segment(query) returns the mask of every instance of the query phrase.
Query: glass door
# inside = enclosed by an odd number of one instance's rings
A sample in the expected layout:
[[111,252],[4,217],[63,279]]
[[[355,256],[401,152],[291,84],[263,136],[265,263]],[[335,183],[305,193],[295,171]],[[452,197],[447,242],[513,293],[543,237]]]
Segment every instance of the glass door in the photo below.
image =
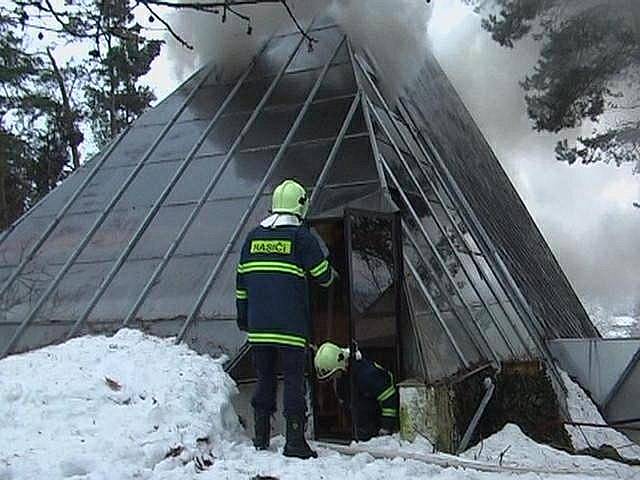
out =
[[[392,372],[397,380],[399,375],[401,362],[399,344],[399,318],[401,293],[402,263],[400,233],[400,219],[398,214],[378,213],[352,209],[347,209],[345,213],[345,242],[347,249],[347,261],[349,272],[349,325],[352,344],[358,348],[365,358],[376,362]],[[350,398],[354,398],[352,381]],[[355,411],[357,405],[352,405],[350,410]]]

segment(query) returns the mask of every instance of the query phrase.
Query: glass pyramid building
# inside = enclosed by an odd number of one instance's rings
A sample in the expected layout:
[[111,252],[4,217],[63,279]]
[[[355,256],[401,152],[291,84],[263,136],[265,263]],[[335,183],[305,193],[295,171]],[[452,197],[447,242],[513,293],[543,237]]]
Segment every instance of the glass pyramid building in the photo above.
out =
[[[435,58],[427,58],[419,79],[397,99],[386,99],[384,81],[366,52],[354,52],[338,26],[319,22],[309,32],[318,42],[311,51],[299,32],[273,36],[240,76],[230,83],[220,82],[213,67],[204,67],[60,185],[0,237],[0,356],[24,351],[86,333],[110,333],[126,326],[185,341],[201,352],[226,353],[235,365],[246,351],[245,337],[235,325],[235,269],[244,235],[267,215],[272,189],[285,178],[296,178],[312,192],[311,220],[322,234],[333,222],[345,230],[335,236],[344,249],[331,254],[343,257],[342,285],[352,326],[350,332],[366,344],[383,320],[358,327],[355,317],[394,318],[393,337],[403,373],[433,381],[497,362],[549,358],[546,339],[599,336],[520,198]],[[330,301],[318,293],[316,301]]]

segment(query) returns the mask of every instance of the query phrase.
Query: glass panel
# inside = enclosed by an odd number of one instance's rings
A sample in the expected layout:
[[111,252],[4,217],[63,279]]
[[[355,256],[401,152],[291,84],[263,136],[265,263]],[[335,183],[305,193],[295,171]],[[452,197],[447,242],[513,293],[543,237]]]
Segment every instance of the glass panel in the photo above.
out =
[[[407,378],[416,379],[427,381],[428,377],[426,367],[426,359],[423,358],[421,344],[418,339],[415,326],[415,322],[413,313],[414,309],[409,303],[409,297],[405,294],[402,304],[402,312],[400,316],[400,331],[402,334],[400,337],[400,343],[402,362],[402,371]],[[407,288],[405,283],[405,292]]]
[[127,165],[135,165],[141,160],[147,150],[153,143],[162,131],[163,125],[151,125],[147,126],[134,126],[120,142],[114,150],[104,166],[107,167],[113,167]]
[[[491,333],[488,337],[493,347],[501,353],[502,358],[512,359],[527,358],[527,348],[531,351],[536,351],[528,335],[519,329],[517,334],[515,329],[519,321],[515,325],[506,316],[504,311],[505,309],[508,315],[512,315],[513,310],[509,304],[503,304],[504,308],[494,302],[487,306],[503,330],[516,354],[515,358],[509,351],[505,351],[505,345],[503,341],[494,337],[496,330],[494,326],[488,327]],[[481,310],[480,317],[482,324],[488,316],[485,311],[478,306],[475,306],[474,310]]]
[[[176,90],[156,105],[155,107],[148,110],[140,117],[136,121],[136,126],[144,126],[154,124],[159,124],[166,123],[169,119],[177,110],[188,96],[191,91],[197,84],[205,73],[206,68],[203,68],[189,79]],[[188,109],[181,114],[180,120],[183,120],[188,111]]]
[[102,262],[95,263],[76,264],[72,266],[36,317],[36,322],[61,321],[75,321],[80,315],[92,297],[107,271],[110,265]]
[[208,155],[225,153],[229,150],[249,118],[250,114],[245,113],[243,114],[234,114],[220,118],[212,132],[210,132],[203,144],[198,151],[198,155]]
[[179,202],[197,202],[220,165],[224,158],[224,155],[220,154],[215,156],[200,156],[193,159],[170,193],[166,201],[169,204]]
[[[258,58],[256,64],[250,76],[252,78],[276,75],[282,66],[287,60],[300,41],[300,35],[292,35],[294,36],[276,37],[270,40],[268,45],[265,50]],[[302,44],[300,50],[305,49]]]
[[[16,265],[20,263],[31,246],[39,239],[43,232],[53,219],[53,216],[39,217],[30,216],[26,221],[21,222],[5,240],[0,246],[0,265]],[[45,243],[44,248],[47,248]]]
[[[208,120],[197,120],[194,121],[176,124],[168,132],[154,152],[150,160],[155,161],[172,160],[185,158],[187,154],[196,143],[207,127],[209,122]],[[219,130],[222,125],[218,125],[215,130]]]
[[[180,123],[196,120],[204,120],[211,119],[217,112],[234,86],[232,83],[225,85],[202,86],[190,104],[185,110],[180,118]],[[238,92],[225,111],[227,113],[252,108],[255,104],[250,90],[248,88],[243,91]]]
[[271,191],[281,182],[285,179],[290,178],[294,179],[306,187],[309,193],[310,192],[322,170],[331,150],[334,140],[329,140],[321,142],[289,147],[284,157],[276,169],[268,186],[267,191]]
[[[190,348],[202,354],[208,354],[215,357],[226,354],[229,358],[233,358],[240,349],[246,340],[246,334],[238,329],[235,320],[228,321],[222,320],[212,320],[200,319],[192,325],[185,339]],[[182,327],[182,321],[178,325],[174,325],[173,321],[162,321],[160,322],[152,322],[149,326],[149,331],[154,334],[165,331],[170,335],[176,335]]]
[[[353,101],[353,98],[343,98],[314,104],[307,113],[293,141],[333,137],[337,136],[339,131]],[[352,120],[349,128],[346,134],[351,134],[365,132],[366,128],[362,114],[359,108]]]
[[349,213],[350,229],[351,295],[351,319],[354,337],[364,354],[393,371],[397,371],[397,322],[396,293],[398,272],[395,263],[395,253],[393,217],[370,216],[358,213]]
[[32,219],[34,216],[39,217],[51,215],[56,215],[64,206],[69,199],[80,186],[94,166],[85,164],[74,172],[71,176],[67,177],[63,182],[56,187],[47,195],[45,200],[42,201],[30,211],[29,215]]
[[2,284],[11,274],[14,269],[14,267],[4,266],[0,266],[0,284]]
[[154,260],[128,260],[122,267],[114,280],[104,293],[101,299],[95,307],[92,312],[89,319],[89,323],[109,321],[122,322],[133,305],[138,295],[142,290],[144,286],[151,276],[155,268],[160,261],[158,258]]
[[161,207],[131,253],[129,258],[133,260],[156,258],[162,258],[170,246],[184,223],[193,209],[195,205],[172,205]]
[[0,310],[0,320],[7,322],[21,322],[30,310],[32,304],[34,304],[47,287],[56,274],[58,267],[47,265],[36,260],[29,263],[18,278],[12,285],[2,298],[2,307]]
[[378,171],[376,167],[370,141],[367,136],[356,138],[343,140],[340,149],[327,179],[328,184],[336,184],[363,181],[378,180]]
[[[235,290],[236,272],[240,256],[239,251],[229,254],[203,305],[200,316],[206,318],[236,318]],[[240,248],[244,238],[239,241],[238,248]]]
[[215,264],[217,256],[172,257],[158,282],[151,291],[138,313],[138,317],[149,320],[173,318],[187,315],[193,305],[195,297],[203,286],[207,276]]
[[[140,224],[149,208],[139,208],[137,209],[130,209],[111,212],[104,222],[93,236],[91,240],[77,261],[90,261],[107,260],[112,261],[116,259]],[[73,216],[77,218],[83,217]]]
[[103,210],[107,203],[112,199],[116,192],[125,181],[133,169],[130,165],[129,167],[111,168],[101,168],[86,187],[83,192],[70,209],[68,213],[76,213]]
[[178,248],[177,253],[181,255],[191,255],[205,253],[214,253],[218,254],[222,251],[229,240],[232,233],[236,228],[249,203],[250,197],[230,200],[218,200],[205,204],[191,226],[184,239]]
[[[265,174],[271,165],[277,153],[277,148],[256,151],[239,153],[234,156],[224,171],[212,193],[211,198],[224,198],[244,196],[250,197],[255,193],[258,186],[263,179]],[[213,173],[209,173],[209,177],[213,177]]]
[[545,241],[488,144],[436,60],[430,55],[419,78],[407,93],[407,104],[410,114],[424,134],[434,145],[477,217],[498,251],[510,252],[507,266],[528,302],[548,326],[547,334],[551,336],[593,336],[596,331]]
[[[313,45],[313,49],[310,51],[304,42],[298,53],[289,67],[287,71],[322,67],[329,59],[338,45],[342,38],[342,34],[336,29],[327,29],[314,32],[313,37],[318,41]],[[335,58],[334,62],[344,62],[349,61],[348,51],[343,47]]]
[[[183,159],[195,144],[205,130],[209,122],[208,120],[196,120],[175,124],[163,139],[148,160],[148,162],[170,161]],[[198,152],[199,155],[222,153],[227,152],[250,115],[245,113],[226,116],[219,119],[214,129],[209,134]],[[146,131],[157,127],[134,128],[128,136],[117,149],[122,151],[114,152],[114,158],[108,162],[109,166],[120,166],[124,165],[133,166],[137,164],[153,141],[155,137],[151,138],[149,142],[143,142],[139,137],[148,137],[159,132]],[[132,142],[128,141],[128,137],[132,137]]]
[[72,253],[79,245],[81,241],[88,232],[98,216],[98,212],[74,215],[65,215],[54,231],[35,257],[38,262],[63,264],[70,257]]
[[418,245],[429,264],[438,276],[437,280],[431,275],[430,270],[415,250],[412,244],[405,243],[405,253],[411,260],[437,306],[453,337],[470,363],[475,363],[481,360],[480,351],[476,345],[481,344],[482,340],[477,333],[468,312],[463,308],[452,287],[442,272],[442,267],[436,259],[429,256],[427,252]]
[[149,207],[154,204],[168,184],[176,172],[180,165],[181,161],[175,161],[173,162],[154,163],[145,165],[127,189],[116,205],[118,209],[144,206]]

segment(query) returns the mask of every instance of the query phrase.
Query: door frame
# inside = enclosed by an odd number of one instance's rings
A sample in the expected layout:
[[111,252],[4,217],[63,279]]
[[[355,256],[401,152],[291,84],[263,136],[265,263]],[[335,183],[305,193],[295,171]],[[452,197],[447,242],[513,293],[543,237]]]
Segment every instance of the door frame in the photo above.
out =
[[[354,297],[353,286],[352,244],[353,232],[352,217],[382,218],[391,220],[393,257],[394,267],[393,275],[395,312],[395,378],[402,377],[401,324],[400,317],[402,313],[402,304],[404,271],[403,264],[401,218],[401,212],[382,212],[357,208],[345,207],[343,216],[344,226],[344,243],[346,250],[348,293],[349,300],[347,306],[350,342],[350,362],[355,362],[355,351],[353,343],[355,336],[355,328],[353,316],[354,312],[353,301]],[[353,376],[350,375],[350,392],[352,419],[356,410],[354,399],[355,386]],[[355,425],[352,420],[352,436],[354,440],[358,441]]]

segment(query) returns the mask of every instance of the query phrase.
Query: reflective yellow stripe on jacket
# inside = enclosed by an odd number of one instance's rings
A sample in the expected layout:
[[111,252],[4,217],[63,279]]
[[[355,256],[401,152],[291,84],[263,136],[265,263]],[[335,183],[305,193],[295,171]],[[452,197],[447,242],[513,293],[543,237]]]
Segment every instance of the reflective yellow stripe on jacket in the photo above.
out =
[[277,344],[300,347],[306,347],[307,340],[305,338],[293,335],[276,333],[266,333],[248,332],[248,339],[250,343]]
[[290,274],[305,278],[304,270],[295,264],[285,262],[269,261],[254,261],[241,264],[238,267],[238,273],[243,274],[253,272],[260,272],[271,273],[276,272]]
[[314,277],[319,277],[325,273],[328,269],[329,267],[329,263],[326,259],[319,263],[316,267],[315,267],[311,269],[309,273]]

